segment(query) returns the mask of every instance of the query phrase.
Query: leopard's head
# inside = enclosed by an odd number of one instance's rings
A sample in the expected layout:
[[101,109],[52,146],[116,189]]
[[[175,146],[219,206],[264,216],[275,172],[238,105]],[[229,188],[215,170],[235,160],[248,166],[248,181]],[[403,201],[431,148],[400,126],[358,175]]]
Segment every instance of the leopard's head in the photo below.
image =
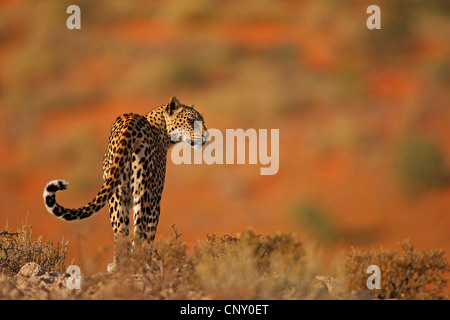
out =
[[164,114],[167,132],[170,137],[172,142],[175,143],[183,141],[193,146],[203,146],[208,138],[208,134],[202,114],[195,110],[194,105],[188,106],[181,103],[176,97],[172,97],[164,109]]

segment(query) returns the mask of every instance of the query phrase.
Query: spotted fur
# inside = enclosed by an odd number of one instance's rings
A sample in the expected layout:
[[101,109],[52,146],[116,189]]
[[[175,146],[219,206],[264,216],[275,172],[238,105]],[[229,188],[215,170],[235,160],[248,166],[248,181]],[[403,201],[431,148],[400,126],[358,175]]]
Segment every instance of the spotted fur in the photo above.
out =
[[[129,113],[118,117],[112,125],[108,146],[103,161],[103,184],[99,191],[92,201],[82,207],[74,209],[67,209],[56,202],[55,193],[60,190],[65,190],[68,184],[63,180],[53,180],[46,185],[43,195],[45,205],[48,211],[57,217],[64,220],[77,220],[86,218],[97,212],[108,203],[111,223],[116,245],[119,238],[129,234],[129,210],[133,208],[134,230],[134,237],[143,239],[151,246],[154,240],[160,215],[160,203],[165,181],[167,154],[171,146],[180,141],[184,141],[192,145],[204,145],[207,135],[206,129],[202,115],[192,107],[181,104],[176,97],[172,97],[168,104],[157,108],[144,115]],[[194,127],[194,121],[202,121],[201,135]],[[107,268],[111,271],[116,267],[114,263]],[[115,247],[114,261],[117,261],[117,248]]]

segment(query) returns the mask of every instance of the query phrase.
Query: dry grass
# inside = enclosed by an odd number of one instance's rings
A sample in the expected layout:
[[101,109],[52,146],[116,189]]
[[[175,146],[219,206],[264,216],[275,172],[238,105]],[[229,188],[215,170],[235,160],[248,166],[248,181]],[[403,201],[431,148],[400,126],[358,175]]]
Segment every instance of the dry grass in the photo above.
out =
[[305,250],[302,245],[289,234],[277,234],[264,237],[246,229],[235,237],[226,236],[219,239],[215,236],[208,236],[208,240],[197,245],[193,259],[195,271],[197,275],[197,284],[214,299],[276,299],[285,298],[292,299],[306,297],[306,290],[314,279],[308,269]]
[[414,250],[412,243],[408,240],[401,244],[402,253],[386,250],[363,250],[353,249],[348,258],[345,264],[346,286],[348,291],[361,290],[367,290],[366,283],[368,275],[366,272],[367,267],[371,265],[376,265],[380,267],[381,271],[381,290],[371,290],[370,292],[374,298],[383,299],[441,299],[445,298],[444,288],[447,284],[446,272],[450,272],[450,267],[445,259],[443,250],[428,250],[420,252]]
[[[311,266],[307,261],[306,251],[300,243],[296,241],[292,235],[283,233],[266,236],[259,235],[250,230],[245,230],[234,237],[230,236],[217,237],[216,235],[208,235],[206,240],[196,244],[190,254],[188,245],[179,241],[178,234],[173,238],[159,240],[156,244],[152,262],[147,267],[146,262],[148,257],[138,248],[132,253],[124,253],[119,265],[119,271],[114,274],[90,276],[86,278],[84,286],[96,288],[95,298],[114,298],[119,297],[161,299],[283,299],[316,298],[321,291],[320,287],[313,287],[316,282]],[[104,290],[103,283],[108,282],[108,289]],[[112,283],[121,283],[117,287]]]
[[68,242],[62,241],[55,245],[50,241],[44,241],[41,236],[36,240],[32,240],[32,226],[23,225],[17,232],[11,232],[7,226],[0,234],[0,272],[9,275],[17,274],[22,266],[29,262],[35,262],[48,271],[65,272],[65,267],[64,263],[67,253]]
[[[133,251],[121,253],[117,272],[112,273],[82,274],[81,290],[68,290],[64,284],[64,259],[67,247],[66,242],[54,245],[39,238],[36,242],[31,240],[31,227],[23,227],[18,233],[2,232],[0,252],[2,270],[11,280],[0,282],[0,292],[7,298],[19,297],[23,299],[37,298],[90,299],[296,299],[445,299],[446,273],[450,269],[444,257],[444,251],[432,250],[416,252],[410,242],[403,242],[401,253],[382,250],[353,250],[345,261],[342,277],[335,278],[320,274],[320,263],[314,255],[314,250],[297,241],[290,233],[280,233],[264,236],[247,229],[234,236],[207,235],[207,239],[191,247],[180,241],[181,234],[174,228],[175,237],[157,240],[151,260],[147,254],[145,246],[137,245]],[[21,266],[30,261],[40,264],[47,273],[42,276],[50,283],[48,271],[55,270],[61,273],[52,276],[61,283],[58,287],[29,289],[33,282],[43,284],[39,278],[27,280],[27,290],[21,289],[19,280],[10,277],[18,272]],[[380,266],[382,290],[367,290],[367,266],[374,264]],[[7,284],[8,289],[2,288],[2,283]],[[45,294],[39,294],[40,290],[47,290]],[[8,292],[16,292],[14,297]]]

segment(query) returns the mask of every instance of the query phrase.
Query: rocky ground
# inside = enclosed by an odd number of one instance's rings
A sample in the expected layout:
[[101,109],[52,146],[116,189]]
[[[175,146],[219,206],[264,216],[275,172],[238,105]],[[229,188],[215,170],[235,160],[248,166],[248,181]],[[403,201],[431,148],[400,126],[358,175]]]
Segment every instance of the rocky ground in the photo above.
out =
[[[58,272],[47,272],[41,266],[33,262],[29,262],[20,269],[19,273],[11,277],[4,275],[0,275],[0,299],[25,300],[57,300],[80,299],[98,299],[113,298],[112,295],[116,291],[120,276],[119,275],[99,273],[88,277],[80,277],[80,283],[83,282],[83,287],[80,291],[76,286],[76,281],[74,277],[69,274],[62,274]],[[321,295],[331,294],[336,291],[337,281],[335,278],[326,276],[317,276],[315,287]],[[140,291],[145,292],[145,280],[137,276],[127,278],[128,286],[132,281],[134,286],[139,287]],[[148,298],[157,298],[170,299],[174,289],[168,288],[161,290],[160,297],[153,297],[149,296]],[[191,292],[187,299],[207,299],[209,298],[197,293]],[[364,298],[364,295],[358,294],[352,298]],[[146,298],[143,296],[133,297],[132,295],[128,298]],[[84,284],[87,284],[86,289]]]
[[13,277],[9,277],[5,275],[0,275],[0,298],[7,299],[49,299],[53,298],[58,299],[68,299],[72,294],[72,290],[67,288],[66,281],[66,275],[63,275],[57,272],[47,272],[41,268],[37,263],[28,263],[21,268],[19,273]]

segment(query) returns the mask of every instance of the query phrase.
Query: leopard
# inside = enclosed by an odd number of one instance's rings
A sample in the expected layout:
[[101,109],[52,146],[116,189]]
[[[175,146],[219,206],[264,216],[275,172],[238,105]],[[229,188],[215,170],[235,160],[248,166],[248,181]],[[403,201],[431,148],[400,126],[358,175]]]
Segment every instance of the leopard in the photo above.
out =
[[118,244],[129,236],[130,216],[130,209],[133,214],[133,237],[132,245],[126,244],[128,251],[134,247],[135,239],[139,239],[147,245],[147,252],[150,257],[161,212],[161,200],[165,182],[168,152],[171,147],[180,142],[187,143],[195,148],[202,148],[208,139],[208,134],[203,116],[195,107],[182,104],[177,97],[171,97],[168,103],[156,108],[145,114],[127,113],[118,117],[112,125],[106,151],[103,160],[103,184],[93,200],[81,207],[73,209],[62,206],[56,201],[55,192],[67,189],[68,183],[64,180],[52,180],[45,186],[43,196],[46,209],[57,218],[67,221],[81,220],[89,217],[98,212],[108,203],[110,221],[114,236],[114,258],[112,263],[108,264],[107,271],[116,272],[120,253]]

